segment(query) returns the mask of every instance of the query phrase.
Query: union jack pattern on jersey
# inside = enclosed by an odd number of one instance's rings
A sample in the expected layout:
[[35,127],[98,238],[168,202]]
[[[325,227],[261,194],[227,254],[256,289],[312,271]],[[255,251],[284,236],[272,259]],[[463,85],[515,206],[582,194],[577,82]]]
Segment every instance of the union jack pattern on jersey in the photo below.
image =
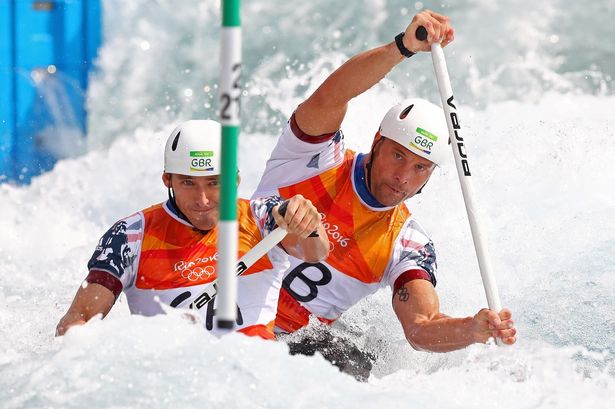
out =
[[[170,201],[143,210],[117,222],[101,239],[88,265],[90,272],[86,281],[103,285],[118,295],[122,290],[126,295],[131,313],[149,316],[163,313],[162,304],[180,308],[188,307],[217,277],[216,267],[218,255],[216,247],[218,228],[205,232],[199,231],[178,215]],[[288,256],[277,246],[254,264],[238,278],[238,317],[236,329],[249,335],[257,335],[264,338],[274,338],[273,329],[283,271],[289,266]],[[239,259],[275,227],[270,211],[273,203],[281,202],[280,197],[252,200],[238,200]],[[198,311],[206,328],[218,333],[215,323],[215,299],[199,305]]]

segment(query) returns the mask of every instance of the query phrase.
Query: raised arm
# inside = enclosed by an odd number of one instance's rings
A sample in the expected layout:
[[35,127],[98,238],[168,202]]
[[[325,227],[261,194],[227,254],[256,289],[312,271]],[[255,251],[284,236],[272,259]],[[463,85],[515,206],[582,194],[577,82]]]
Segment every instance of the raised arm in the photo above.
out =
[[[353,57],[331,74],[309,98],[300,105],[297,109],[295,118],[300,129],[307,134],[316,136],[337,131],[340,127],[347,109],[347,105],[350,100],[366,91],[379,82],[398,64],[405,59],[393,40],[388,44],[363,52]],[[448,18],[432,11],[426,10],[415,16],[410,24],[406,29],[403,39],[404,46],[412,52],[429,51],[432,43],[442,40],[441,45],[445,46],[453,40],[454,32],[449,23]],[[415,32],[419,26],[423,26],[428,30],[428,40],[422,42],[416,39]]]
[[505,344],[513,344],[516,340],[516,332],[510,311],[505,308],[497,314],[489,309],[482,309],[474,317],[454,318],[447,316],[439,311],[439,299],[433,286],[429,281],[418,279],[409,282],[399,288],[393,298],[393,307],[402,326],[407,340],[415,349],[436,352],[447,352],[463,348],[474,343],[484,343],[491,337],[501,338]]
[[[279,206],[275,207],[272,212],[278,226],[285,228],[289,234],[282,240],[281,244],[287,253],[297,258],[311,263],[315,263],[322,260],[328,256],[329,252],[329,241],[325,230],[321,222],[321,216],[318,211],[312,203],[301,195],[296,195],[289,199],[287,208],[284,218],[278,213]],[[317,236],[311,234],[316,231]]]
[[90,283],[85,286],[80,286],[68,311],[61,319],[57,325],[56,330],[56,336],[63,336],[69,328],[76,325],[83,325],[93,317],[98,314],[102,314],[103,317],[108,314],[115,302],[115,296],[112,291],[99,284]]

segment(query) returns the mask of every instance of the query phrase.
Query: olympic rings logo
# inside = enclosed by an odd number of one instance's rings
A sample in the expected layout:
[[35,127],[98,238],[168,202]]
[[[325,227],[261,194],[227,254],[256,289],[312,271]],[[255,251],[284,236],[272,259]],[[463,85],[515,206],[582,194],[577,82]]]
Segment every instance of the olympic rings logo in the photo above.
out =
[[206,266],[204,267],[198,267],[188,268],[181,270],[180,274],[182,278],[186,279],[193,282],[198,280],[211,278],[215,274],[215,270],[213,266]]

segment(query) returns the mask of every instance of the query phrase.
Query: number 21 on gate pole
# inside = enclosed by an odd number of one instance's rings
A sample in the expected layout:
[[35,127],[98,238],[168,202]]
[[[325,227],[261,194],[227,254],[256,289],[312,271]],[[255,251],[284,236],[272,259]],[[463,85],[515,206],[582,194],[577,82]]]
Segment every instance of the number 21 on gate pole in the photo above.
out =
[[241,86],[240,82],[241,66],[240,0],[222,0],[222,13],[220,91],[220,121],[222,125],[221,191],[220,206],[220,221],[218,243],[219,256],[218,263],[218,276],[219,290],[218,294],[217,323],[219,328],[231,329],[236,321],[236,311],[237,279],[235,274],[236,268],[238,246],[237,201],[237,150],[240,127],[240,108]]

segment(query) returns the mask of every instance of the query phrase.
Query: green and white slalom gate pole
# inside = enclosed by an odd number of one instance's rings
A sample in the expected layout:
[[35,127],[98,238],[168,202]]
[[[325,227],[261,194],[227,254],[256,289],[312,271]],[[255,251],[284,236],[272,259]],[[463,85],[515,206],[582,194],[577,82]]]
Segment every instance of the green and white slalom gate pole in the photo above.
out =
[[237,285],[236,270],[238,246],[237,203],[237,149],[240,124],[240,103],[241,89],[240,85],[241,55],[240,0],[222,0],[222,7],[220,102],[220,121],[222,125],[221,191],[220,208],[220,219],[218,243],[219,254],[218,265],[218,281],[217,324],[218,328],[231,329],[236,321],[236,309]]
[[[480,271],[489,308],[497,313],[502,309],[497,286],[485,240],[474,201],[475,196],[471,179],[471,172],[467,154],[463,139],[455,102],[443,51],[439,43],[435,43],[430,47],[439,90],[448,127],[450,140],[455,160],[469,222],[476,252]],[[416,33],[418,39],[424,41],[427,37],[427,32],[420,26]]]

